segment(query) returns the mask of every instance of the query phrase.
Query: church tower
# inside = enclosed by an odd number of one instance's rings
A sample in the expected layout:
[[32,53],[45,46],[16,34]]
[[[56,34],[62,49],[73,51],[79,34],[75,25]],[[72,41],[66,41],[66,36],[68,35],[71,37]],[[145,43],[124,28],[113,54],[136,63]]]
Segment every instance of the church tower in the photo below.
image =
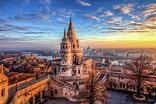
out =
[[71,44],[67,35],[66,30],[65,28],[64,31],[64,37],[62,38],[62,42],[60,44],[61,60],[61,64],[60,62],[62,68],[60,69],[65,70],[67,68],[68,68],[72,65],[71,56]]
[[79,63],[79,62],[82,58],[82,54],[83,50],[84,49],[80,48],[80,44],[79,39],[77,39],[76,33],[74,27],[73,22],[72,24],[72,20],[70,17],[70,20],[68,30],[67,35],[69,38],[70,43],[71,41],[71,46],[72,58],[73,64],[74,62]]

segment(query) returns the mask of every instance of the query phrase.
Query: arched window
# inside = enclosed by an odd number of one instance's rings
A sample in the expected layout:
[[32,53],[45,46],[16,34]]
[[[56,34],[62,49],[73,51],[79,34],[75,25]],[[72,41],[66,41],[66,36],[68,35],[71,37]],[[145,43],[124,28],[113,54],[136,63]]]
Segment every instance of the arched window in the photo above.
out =
[[2,89],[1,92],[1,97],[5,96],[5,89]]
[[78,70],[78,74],[80,74],[80,70]]
[[57,90],[55,90],[55,94],[57,94]]
[[63,49],[65,49],[65,46],[63,44]]
[[73,48],[75,48],[75,44],[73,44]]

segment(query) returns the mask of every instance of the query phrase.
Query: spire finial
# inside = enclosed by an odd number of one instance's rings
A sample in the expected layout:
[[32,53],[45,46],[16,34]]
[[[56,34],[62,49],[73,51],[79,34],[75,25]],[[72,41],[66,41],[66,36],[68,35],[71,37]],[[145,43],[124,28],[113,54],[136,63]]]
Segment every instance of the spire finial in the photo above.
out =
[[66,28],[64,28],[64,36],[66,33]]
[[72,23],[72,18],[70,16],[70,23]]

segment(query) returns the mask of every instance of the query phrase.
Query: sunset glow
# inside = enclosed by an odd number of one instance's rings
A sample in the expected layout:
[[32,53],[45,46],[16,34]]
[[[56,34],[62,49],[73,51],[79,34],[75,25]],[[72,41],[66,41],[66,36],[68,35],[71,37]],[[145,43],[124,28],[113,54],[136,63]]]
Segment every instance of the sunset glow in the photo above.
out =
[[67,0],[66,2],[63,0],[1,0],[0,3],[0,47],[3,49],[9,49],[13,48],[22,49],[58,49],[61,38],[63,35],[63,29],[68,26],[68,22],[70,17],[72,17],[76,32],[81,42],[81,47],[87,48],[87,46],[99,48],[156,48],[156,5],[155,0],[148,0],[144,1],[140,0],[122,0],[118,1],[114,0],[105,1],[101,0],[96,1],[86,0]]

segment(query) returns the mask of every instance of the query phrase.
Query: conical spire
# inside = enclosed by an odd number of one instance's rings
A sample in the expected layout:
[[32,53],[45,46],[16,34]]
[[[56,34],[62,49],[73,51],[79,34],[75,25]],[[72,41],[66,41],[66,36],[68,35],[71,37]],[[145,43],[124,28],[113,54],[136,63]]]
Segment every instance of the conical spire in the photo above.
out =
[[66,32],[66,28],[64,28],[64,37],[62,38],[62,42],[70,41],[69,40],[69,39]]
[[70,20],[67,34],[70,40],[76,40],[77,39],[75,31],[74,26],[72,22],[72,21],[71,17]]
[[64,37],[65,39],[68,38],[66,31],[66,28],[64,28]]

